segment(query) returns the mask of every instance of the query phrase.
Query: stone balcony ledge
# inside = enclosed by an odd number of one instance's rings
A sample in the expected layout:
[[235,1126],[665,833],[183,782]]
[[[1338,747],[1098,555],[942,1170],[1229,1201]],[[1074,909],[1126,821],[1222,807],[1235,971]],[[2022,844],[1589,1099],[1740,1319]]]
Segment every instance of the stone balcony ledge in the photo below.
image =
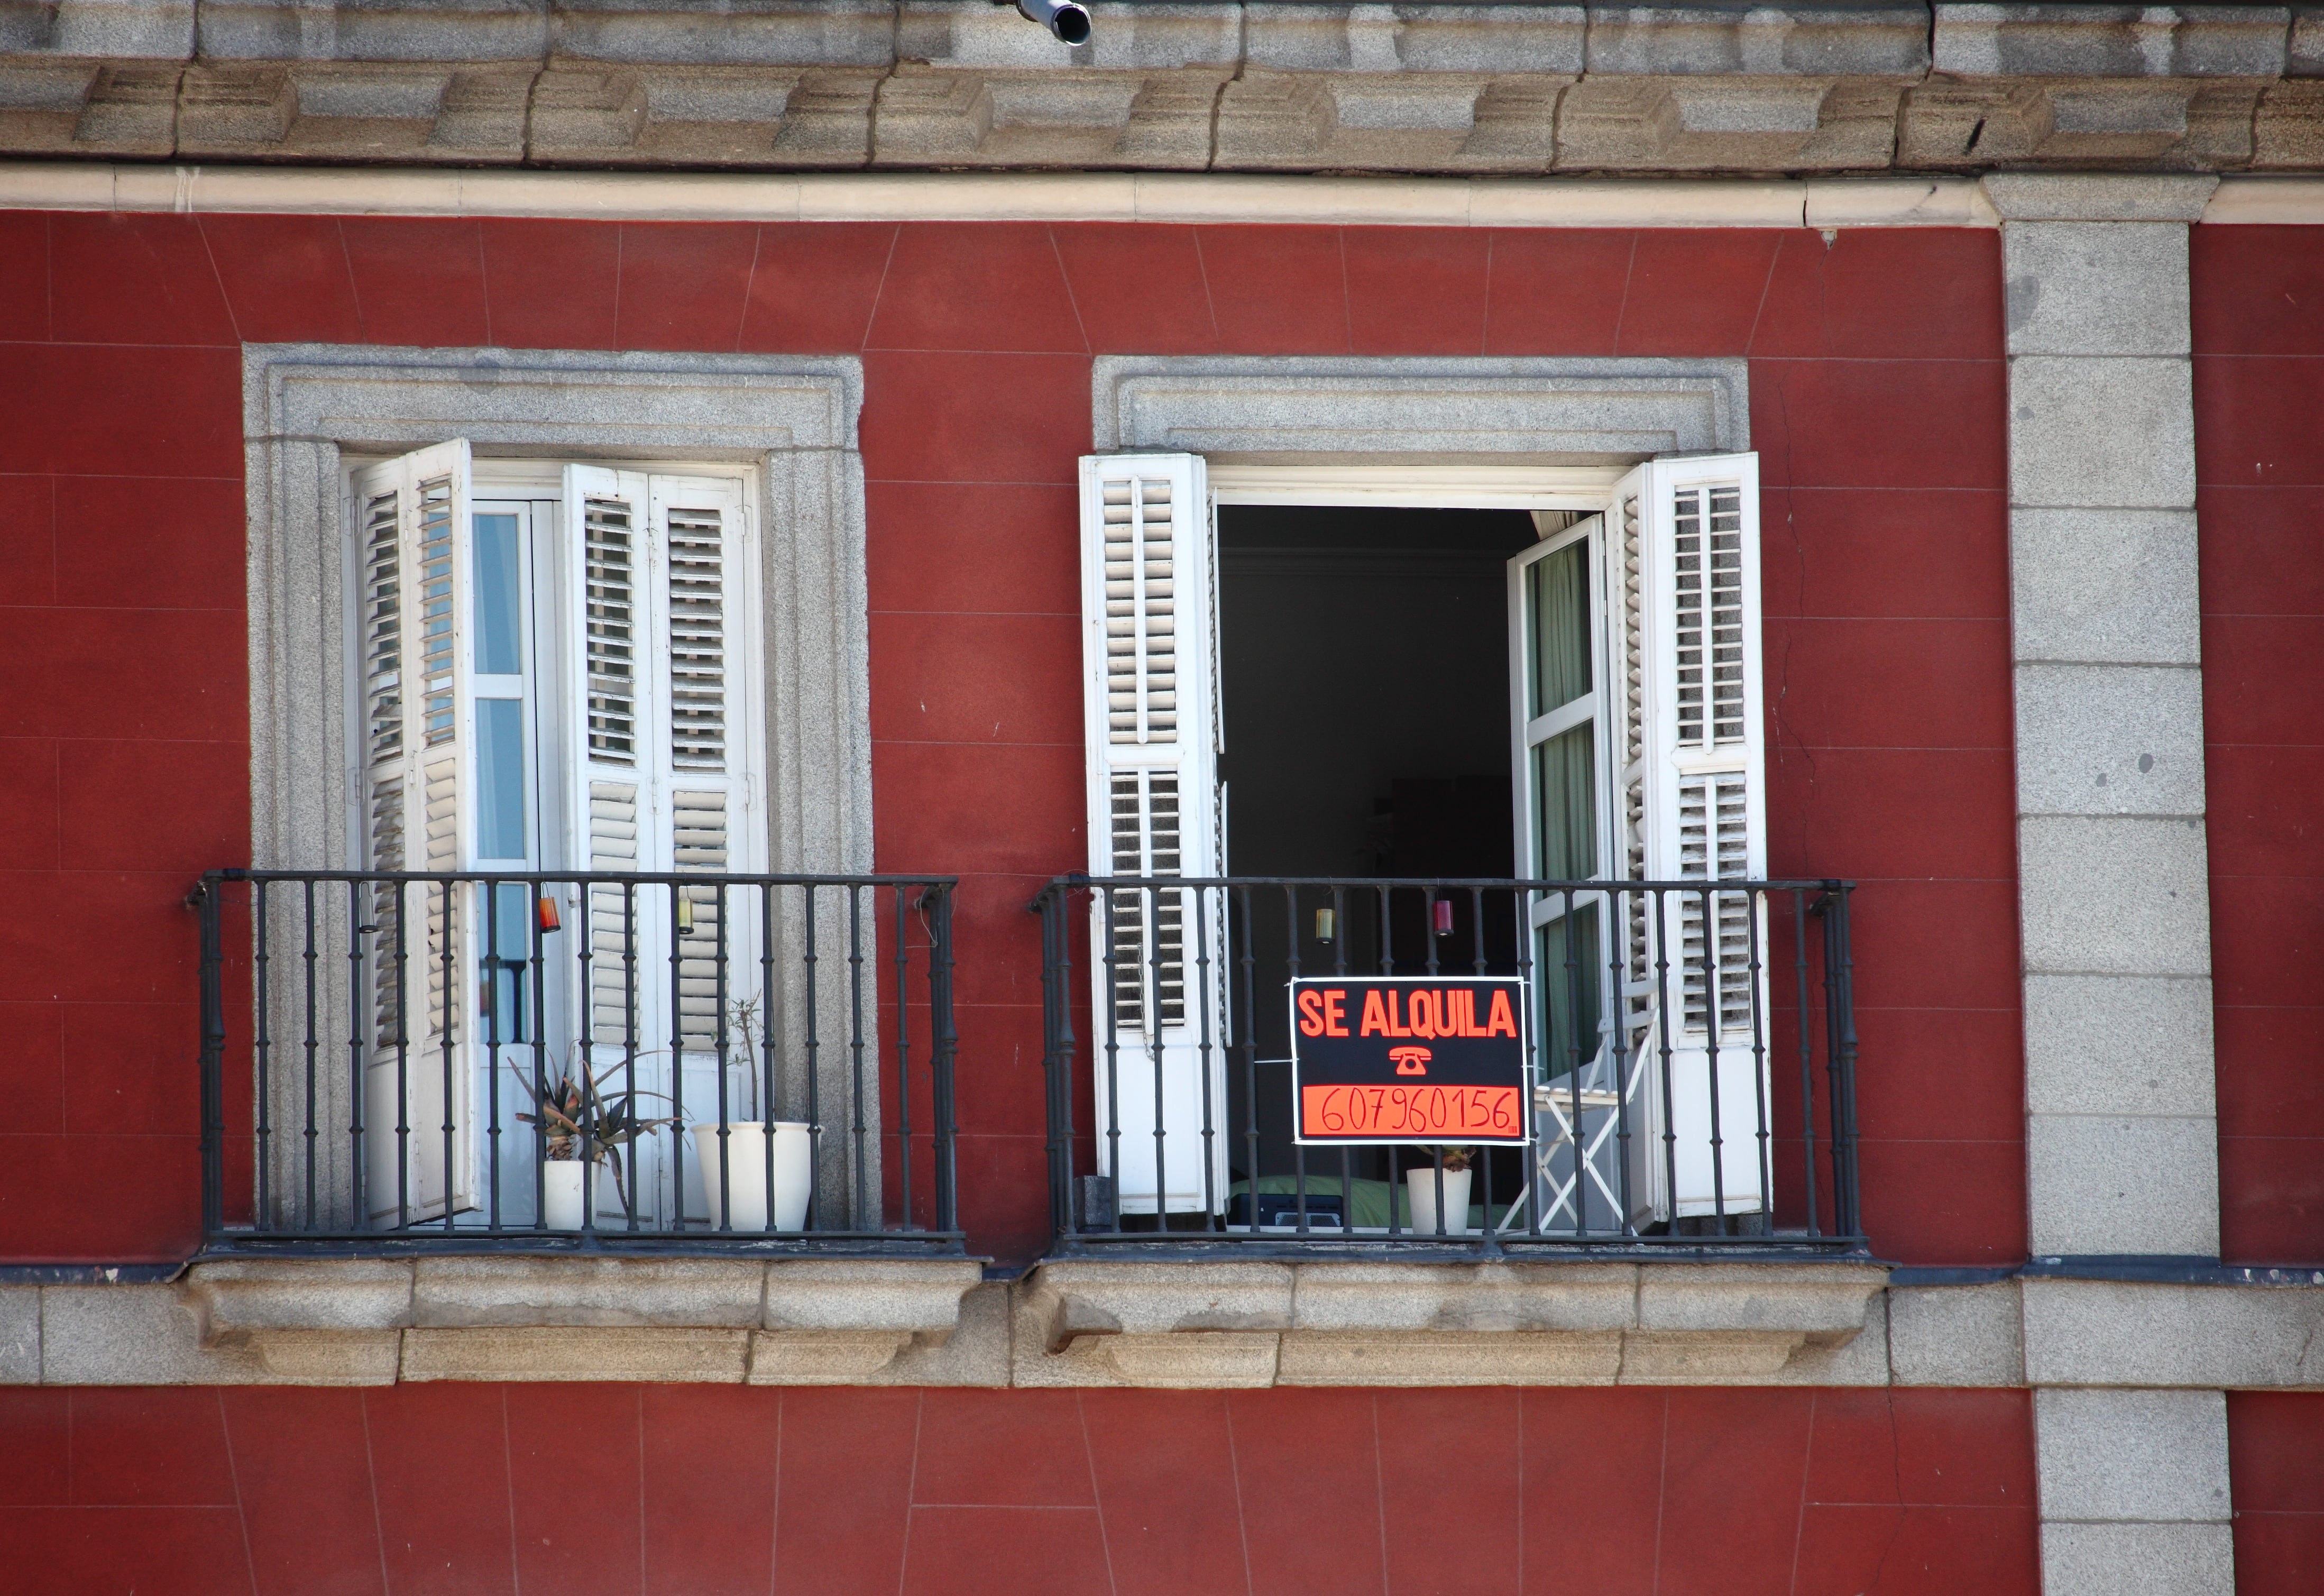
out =
[[1015,1384],[1189,1386],[1701,1383],[1859,1383],[1853,1363],[1886,1363],[1881,1303],[1888,1269],[1876,1263],[1190,1263],[1067,1260],[1041,1265],[1016,1296]]
[[292,1379],[364,1384],[384,1379],[642,1379],[841,1384],[873,1377],[908,1350],[943,1348],[960,1322],[964,1297],[982,1278],[976,1261],[466,1257],[401,1259],[226,1260],[195,1263],[174,1287],[203,1353]]

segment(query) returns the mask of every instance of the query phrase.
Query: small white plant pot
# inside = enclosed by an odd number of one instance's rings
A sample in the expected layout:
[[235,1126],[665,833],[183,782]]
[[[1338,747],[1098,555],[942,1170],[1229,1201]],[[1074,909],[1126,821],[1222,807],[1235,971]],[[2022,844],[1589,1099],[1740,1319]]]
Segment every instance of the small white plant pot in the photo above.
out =
[[546,1228],[554,1231],[580,1231],[583,1227],[586,1165],[578,1159],[551,1160],[541,1165],[543,1214]]
[[[1434,1234],[1437,1228],[1436,1186],[1437,1171],[1431,1166],[1407,1169],[1406,1177],[1409,1200],[1410,1229],[1416,1234]],[[1446,1210],[1445,1233],[1452,1235],[1471,1234],[1469,1216],[1472,1169],[1447,1170],[1442,1175]]]
[[769,1126],[748,1121],[726,1125],[724,1206],[721,1203],[720,1127],[715,1122],[691,1126],[696,1170],[706,1202],[696,1212],[707,1213],[709,1228],[750,1232],[767,1229],[770,1206],[768,1142],[771,1139],[773,1229],[792,1232],[805,1228],[812,1185],[813,1139],[808,1122],[777,1121]]

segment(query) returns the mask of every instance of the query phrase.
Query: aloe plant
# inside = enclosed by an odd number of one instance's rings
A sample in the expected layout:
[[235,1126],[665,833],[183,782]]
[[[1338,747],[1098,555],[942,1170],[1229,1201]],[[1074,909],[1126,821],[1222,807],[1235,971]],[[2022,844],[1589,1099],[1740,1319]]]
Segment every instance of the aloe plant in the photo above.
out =
[[521,1122],[547,1130],[545,1157],[552,1162],[577,1161],[586,1145],[591,1161],[611,1167],[622,1206],[629,1207],[618,1151],[643,1136],[678,1122],[674,1117],[652,1118],[635,1115],[633,1097],[661,1097],[653,1092],[623,1093],[609,1103],[586,1069],[575,1074],[561,1068],[538,1086],[512,1062],[508,1066],[534,1110],[515,1115]]

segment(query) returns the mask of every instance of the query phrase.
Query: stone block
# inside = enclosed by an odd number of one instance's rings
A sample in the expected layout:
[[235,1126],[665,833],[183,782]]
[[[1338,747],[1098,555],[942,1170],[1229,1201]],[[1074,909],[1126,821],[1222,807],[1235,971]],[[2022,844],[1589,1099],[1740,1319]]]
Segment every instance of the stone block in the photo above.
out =
[[2007,350],[2012,355],[2187,355],[2190,347],[2187,228],[2177,223],[2020,222],[2006,227],[2003,236]]
[[[2036,1254],[2162,1254],[2217,1256],[2219,1244],[2217,1123],[2208,1115],[2136,1117],[2033,1113],[2027,1119],[2029,1248]],[[2117,1033],[2126,1052],[2137,1047],[2135,1033]]]
[[1929,69],[1929,32],[1926,8],[1920,5],[1840,5],[1831,6],[1774,5],[1747,8],[1593,5],[1587,68],[1592,75],[1694,75],[1778,74],[1921,77]]
[[1772,77],[1610,77],[1587,78],[1564,93],[1558,109],[1557,166],[1560,171],[1868,170],[1887,168],[1894,159],[1899,86],[1881,79]]
[[1624,1336],[1618,1383],[1661,1385],[1759,1385],[1777,1383],[1784,1370],[1806,1345],[1806,1336],[1795,1332],[1724,1331],[1677,1333],[1635,1332]]
[[554,59],[639,65],[660,64],[748,67],[846,66],[884,68],[893,60],[899,8],[881,0],[724,0],[715,10],[638,5],[637,0],[561,0],[549,10],[550,51]]
[[[85,106],[101,70],[97,63],[33,60],[0,62],[0,151],[15,155],[71,151]],[[165,120],[161,148],[167,152],[169,133]]]
[[12,6],[0,16],[0,51],[38,52],[69,58],[183,61],[191,58],[195,49],[196,6],[193,0],[60,0],[53,4]]
[[0,1286],[0,1385],[28,1385],[39,1383],[42,1378],[41,1288],[36,1286]]
[[1018,1333],[1021,1347],[1029,1327],[1034,1338],[1033,1352],[1060,1352],[1076,1337],[1219,1331],[1279,1331],[1292,1324],[1294,1272],[1291,1266],[1269,1263],[1122,1263],[1070,1260],[1040,1265],[1020,1287]]
[[2005,221],[2193,222],[2199,220],[2219,180],[2209,175],[2079,173],[2052,174],[2002,171],[1988,174],[1979,184]]
[[2036,1452],[2041,1512],[2044,1521],[2225,1523],[2230,1516],[2225,1392],[2042,1388],[2035,1392]]
[[180,88],[178,118],[178,147],[180,153],[204,155],[238,153],[280,146],[298,115],[298,96],[286,68],[270,63],[254,65],[196,66],[187,69]]
[[2019,823],[2021,946],[2027,973],[2208,976],[2209,968],[2207,850],[2201,820],[2025,816]]
[[403,1333],[401,1378],[406,1380],[611,1381],[741,1383],[745,1377],[752,1333],[737,1328],[559,1328],[415,1329]]
[[198,1315],[204,1342],[252,1332],[290,1331],[344,1333],[400,1329],[412,1324],[413,1264],[407,1260],[305,1259],[240,1259],[198,1263],[188,1270],[180,1290]]
[[2024,1282],[2027,1379],[2044,1386],[2133,1386],[2160,1388],[2317,1388],[2324,1386],[2324,1268],[2297,1273],[2308,1284],[2233,1287],[2032,1278]]
[[531,93],[529,153],[540,161],[596,162],[613,166],[773,167],[861,166],[867,153],[878,73],[857,70],[795,71],[732,68],[655,68],[631,70],[559,69],[542,73]]
[[1048,1340],[1055,1322],[1054,1304],[1045,1301],[1037,1285],[1038,1271],[1013,1289],[1010,1304],[1010,1386],[1031,1388],[1108,1388],[1157,1383],[1174,1388],[1265,1387],[1274,1383],[1279,1333],[1275,1331],[1202,1330],[1082,1335],[1053,1349]]
[[1120,1336],[1099,1339],[1093,1346],[1093,1359],[1111,1371],[1113,1384],[1147,1388],[1248,1388],[1270,1385],[1277,1377],[1279,1339],[1276,1334],[1228,1332],[1199,1332],[1186,1334]]
[[2235,1584],[2232,1529],[2218,1524],[2048,1523],[2042,1529],[2042,1590],[2045,1596],[2233,1596]]
[[523,156],[533,78],[530,74],[463,71],[454,73],[446,87],[428,140],[432,151],[464,157],[483,151],[511,161]]
[[852,1385],[886,1382],[878,1378],[915,1339],[908,1333],[891,1332],[796,1332],[761,1333],[752,1335],[747,1379],[750,1383],[764,1385]]
[[549,49],[550,7],[538,0],[340,0],[327,7],[293,0],[202,0],[197,10],[199,54],[205,60],[413,61],[538,61]]
[[890,1385],[999,1388],[1010,1385],[1011,1378],[1011,1287],[1008,1282],[995,1281],[974,1286],[960,1301],[957,1326],[947,1335],[916,1333],[868,1383]]
[[2263,5],[2096,5],[2057,4],[1944,4],[1933,6],[1932,52],[1935,71],[1964,75],[2084,75],[2106,77],[2277,76],[2285,66],[2287,19],[2284,7]]
[[1276,1382],[1279,1385],[1375,1387],[1525,1386],[1607,1385],[1614,1382],[1621,1365],[1623,1337],[1617,1332],[1553,1333],[1321,1333],[1291,1331],[1282,1337]]
[[2202,685],[2200,667],[2058,664],[2020,664],[2014,671],[2017,801],[2019,814],[2185,816],[2203,814],[2205,803]]
[[1639,1269],[1630,1265],[1548,1264],[1315,1264],[1296,1265],[1292,1324],[1300,1332],[1617,1332],[1635,1323]]
[[398,1331],[323,1333],[299,1331],[239,1333],[203,1345],[199,1311],[172,1285],[42,1287],[41,1290],[41,1380],[53,1385],[373,1385],[392,1383],[396,1376]]
[[2018,661],[2195,665],[2200,659],[2196,518],[2190,511],[2018,509],[2011,516],[2012,647]]
[[891,1260],[783,1259],[768,1262],[762,1324],[769,1330],[894,1331],[934,1336],[940,1342],[959,1322],[964,1299],[982,1281],[981,1266],[970,1259]]
[[1452,72],[1574,76],[1583,70],[1587,18],[1582,5],[1432,5],[1254,4],[1244,6],[1242,54],[1250,68],[1270,72]]
[[2308,0],[2292,5],[2287,54],[2286,76],[2294,78],[2324,77],[2324,8]]
[[183,70],[176,66],[119,65],[104,67],[96,76],[72,129],[73,152],[88,155],[165,156],[176,151],[180,82]]
[[1141,168],[1197,170],[1208,163],[1213,112],[1224,75],[1217,71],[1050,73],[935,71],[905,66],[878,87],[876,166],[1059,167],[1135,165]]
[[2182,509],[2192,505],[2194,486],[2191,369],[2188,361],[2160,357],[2088,358],[2021,356],[2010,362],[2010,479],[2013,505],[2037,507]]
[[324,63],[282,67],[256,64],[189,69],[179,120],[179,154],[208,158],[266,158],[359,162],[458,160],[514,162],[522,157],[526,105],[532,74],[523,70],[459,70],[448,66]]
[[257,1361],[241,1348],[208,1357],[200,1347],[198,1313],[170,1285],[50,1287],[41,1287],[42,1379],[45,1383],[76,1385],[179,1385],[229,1382],[251,1377]]
[[1240,58],[1240,16],[1228,7],[1201,4],[1129,4],[1120,0],[1091,5],[1092,34],[1084,45],[1070,47],[1007,7],[982,0],[906,0],[894,12],[895,58],[899,64],[918,63],[945,68],[1068,75],[1088,70],[1162,70],[1201,66],[1231,73]]
[[1640,1332],[1688,1333],[1779,1333],[1800,1335],[1826,1345],[1840,1345],[1865,1328],[1872,1304],[1885,1286],[1887,1269],[1872,1264],[1647,1264],[1639,1270],[1637,1324]]
[[1972,1388],[2015,1387],[2025,1381],[2018,1283],[2007,1281],[1969,1287],[1892,1287],[1887,1294],[1888,1352],[1892,1381],[1898,1386]]
[[2312,171],[2324,165],[2324,81],[2309,80],[2271,84],[2263,93],[2255,118],[2252,169],[2264,171]]
[[2262,87],[2256,83],[2199,79],[2040,80],[1933,78],[1906,92],[1896,144],[1898,165],[1910,168],[1987,170],[2021,166],[2048,166],[2070,169],[2140,168],[2173,173],[2245,166],[2253,155],[2252,119]]
[[766,1263],[710,1259],[549,1258],[424,1258],[417,1262],[412,1290],[413,1324],[427,1328],[575,1326],[750,1326],[760,1323]]
[[1533,173],[1547,170],[1554,149],[1556,98],[1567,79],[1419,74],[1296,74],[1254,70],[1226,85],[1217,100],[1214,166],[1222,171],[1289,171],[1327,169]]
[[2028,974],[2024,984],[2027,1108],[2035,1114],[2212,1116],[2215,1102],[2212,987],[2208,978]]

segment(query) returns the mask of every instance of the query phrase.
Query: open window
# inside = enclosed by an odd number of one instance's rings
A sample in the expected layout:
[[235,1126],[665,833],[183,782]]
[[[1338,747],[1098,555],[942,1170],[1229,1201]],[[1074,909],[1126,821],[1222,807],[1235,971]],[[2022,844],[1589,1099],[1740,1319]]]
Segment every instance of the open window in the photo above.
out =
[[[722,874],[765,869],[755,540],[746,479],[719,471],[476,459],[456,440],[352,471],[348,486],[357,541],[356,712],[362,718],[356,854],[370,871],[530,874],[556,871]],[[520,1124],[537,1055],[588,1070],[605,1095],[717,1102],[724,1014],[715,969],[755,959],[753,925],[718,925],[718,892],[681,887],[649,904],[623,886],[539,888],[521,878],[491,885],[373,886],[363,1105],[365,1217],[384,1225],[473,1211],[491,1188],[507,1222],[529,1222],[534,1133]],[[673,1200],[665,1138],[646,1138],[634,1199],[649,1220]],[[565,926],[589,938],[594,960],[542,957],[542,937]],[[625,1192],[610,1180],[597,1188],[601,1213],[622,1214]],[[484,1178],[493,1157],[512,1161],[498,1183]]]
[[[1268,490],[1264,468],[1235,466],[1220,493],[1199,456],[1086,458],[1083,498],[1091,873],[1143,883],[1092,895],[1094,1157],[1122,1213],[1167,1229],[1222,1214],[1265,1219],[1275,1198],[1296,1189],[1308,1223],[1395,1225],[1411,1149],[1301,1149],[1290,1135],[1285,980],[1298,970],[1447,967],[1527,975],[1532,986],[1536,1147],[1487,1167],[1478,1222],[1644,1230],[1767,1213],[1765,911],[1742,891],[1591,892],[1589,882],[1763,880],[1766,868],[1755,456],[1677,457],[1526,487],[1508,474],[1471,494],[1453,473],[1414,471],[1410,484],[1336,489],[1304,466]],[[1169,884],[1204,877],[1368,884],[1213,892]],[[1505,882],[1495,893],[1381,890],[1379,882]]]

